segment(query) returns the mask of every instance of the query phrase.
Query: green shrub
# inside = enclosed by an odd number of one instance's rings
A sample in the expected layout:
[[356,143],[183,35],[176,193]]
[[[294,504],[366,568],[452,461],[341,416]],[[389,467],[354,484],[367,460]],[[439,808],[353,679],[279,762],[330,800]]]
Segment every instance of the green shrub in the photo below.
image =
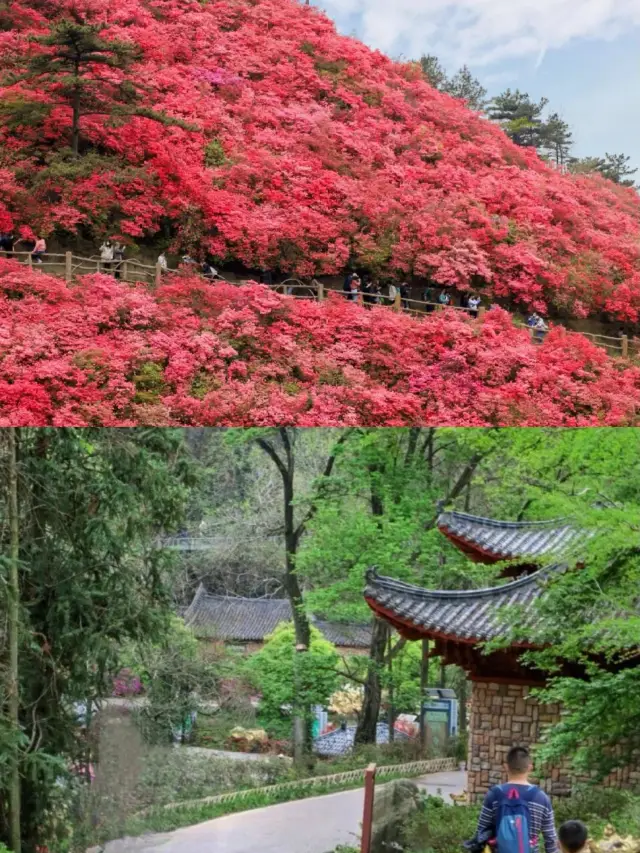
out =
[[[557,827],[568,819],[579,819],[585,823],[594,839],[600,840],[604,826],[610,823],[622,835],[640,836],[640,795],[620,790],[586,787],[576,791],[572,797],[554,798],[553,802]],[[462,842],[471,838],[475,833],[480,806],[453,806],[433,797],[425,797],[421,811],[409,822],[408,835],[410,853],[461,853]]]
[[219,140],[214,139],[205,146],[205,165],[208,167],[213,168],[221,166],[226,162],[226,155],[223,147]]

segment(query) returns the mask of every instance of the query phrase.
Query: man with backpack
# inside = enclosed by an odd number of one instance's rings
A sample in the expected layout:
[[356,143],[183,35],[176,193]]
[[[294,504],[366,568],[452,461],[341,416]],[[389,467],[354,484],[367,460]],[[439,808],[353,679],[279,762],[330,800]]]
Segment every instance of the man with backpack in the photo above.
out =
[[558,844],[554,821],[554,813],[549,797],[539,788],[529,782],[528,778],[533,768],[529,751],[524,747],[514,747],[508,752],[506,764],[508,783],[492,787],[485,797],[478,824],[477,837],[486,836],[491,832],[489,845],[497,847],[497,853],[536,853],[541,835],[544,841],[545,853],[558,853]]

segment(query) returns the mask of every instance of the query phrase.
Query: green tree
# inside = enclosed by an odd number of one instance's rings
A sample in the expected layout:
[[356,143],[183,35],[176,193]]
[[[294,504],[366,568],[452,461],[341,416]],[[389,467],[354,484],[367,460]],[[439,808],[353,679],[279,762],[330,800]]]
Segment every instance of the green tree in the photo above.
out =
[[557,166],[563,168],[569,163],[569,153],[574,140],[569,126],[557,113],[553,113],[542,125],[540,147],[542,151],[549,152],[550,157]]
[[631,176],[636,174],[639,169],[632,169],[629,165],[630,157],[622,154],[616,155],[606,154],[604,158],[592,157],[570,159],[568,165],[569,170],[576,174],[591,174],[597,172],[615,183],[628,187],[636,187],[635,181]]
[[488,92],[478,79],[473,76],[468,66],[464,65],[448,82],[444,88],[446,92],[454,97],[465,101],[470,108],[477,111],[482,111],[488,103],[487,98]]
[[[491,575],[491,569],[469,565],[435,528],[440,504],[448,504],[466,496],[474,477],[503,440],[501,430],[359,430],[348,442],[330,484],[316,504],[317,510],[297,559],[298,570],[312,587],[306,597],[310,607],[321,613],[331,613],[334,618],[356,619],[372,618],[362,596],[366,570],[375,565],[381,573],[427,586],[460,588],[473,587]],[[389,666],[405,646],[404,639],[390,643],[388,623],[373,617],[371,647],[365,675],[351,673],[354,681],[364,683],[364,699],[355,740],[360,743],[373,743]]]
[[13,124],[40,124],[45,116],[59,103],[71,110],[70,144],[74,157],[79,157],[81,124],[82,117],[90,115],[106,115],[115,120],[136,114],[166,124],[176,124],[192,130],[191,125],[144,106],[142,102],[144,97],[143,88],[127,74],[139,57],[139,50],[131,43],[120,40],[104,38],[102,34],[107,27],[104,23],[90,23],[75,11],[73,17],[55,21],[46,35],[32,37],[34,52],[24,57],[23,68],[7,77],[3,83],[10,87],[23,83],[33,83],[48,95],[48,103],[30,99],[21,87],[13,98],[10,90],[5,95],[2,112]]
[[[110,691],[108,676],[117,666],[120,650],[126,642],[161,637],[167,628],[170,605],[171,566],[168,553],[154,545],[157,532],[175,529],[181,522],[192,477],[179,430],[45,429],[26,428],[17,430],[18,487],[19,667],[19,729],[16,733],[6,689],[0,689],[0,801],[5,801],[12,763],[19,761],[22,799],[22,849],[30,853],[43,842],[43,828],[56,776],[65,774],[68,762],[86,759],[87,754],[77,722],[76,703],[90,705]],[[12,541],[4,525],[0,530],[0,609],[5,610]],[[0,810],[0,838],[8,839],[7,814]],[[0,495],[0,518],[7,518],[7,494]],[[4,642],[0,648],[0,671],[7,665]],[[3,448],[2,468],[8,459]]]
[[437,57],[429,54],[421,57],[419,63],[424,74],[427,80],[434,89],[443,90],[448,83],[448,75]]
[[259,652],[249,658],[246,667],[250,676],[262,693],[261,714],[277,727],[283,716],[283,707],[291,709],[292,716],[303,717],[310,726],[313,718],[312,709],[314,705],[326,706],[331,695],[338,687],[340,683],[338,668],[340,657],[335,648],[316,628],[311,626],[309,648],[303,656],[296,652],[296,633],[293,623],[282,623],[273,633]]
[[488,115],[490,119],[499,123],[511,139],[519,146],[527,147],[540,148],[544,137],[544,121],[542,117],[544,110],[548,103],[547,99],[543,98],[538,102],[533,102],[528,94],[508,89],[494,98],[488,109]]
[[169,622],[166,633],[156,642],[144,640],[135,644],[127,651],[123,661],[140,679],[145,688],[147,703],[138,715],[143,732],[149,742],[168,743],[176,730],[181,730],[182,741],[186,736],[186,725],[192,714],[204,711],[204,704],[217,700],[221,660],[205,660],[200,653],[198,640],[190,629],[186,627],[182,619],[174,616]]

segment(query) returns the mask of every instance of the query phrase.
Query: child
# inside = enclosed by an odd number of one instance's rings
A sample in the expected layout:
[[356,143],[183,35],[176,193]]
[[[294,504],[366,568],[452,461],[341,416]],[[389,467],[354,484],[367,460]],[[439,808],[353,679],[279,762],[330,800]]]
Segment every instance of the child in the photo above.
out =
[[562,824],[558,831],[558,837],[560,846],[562,853],[582,853],[587,844],[588,838],[588,830],[584,823],[578,820],[569,820]]

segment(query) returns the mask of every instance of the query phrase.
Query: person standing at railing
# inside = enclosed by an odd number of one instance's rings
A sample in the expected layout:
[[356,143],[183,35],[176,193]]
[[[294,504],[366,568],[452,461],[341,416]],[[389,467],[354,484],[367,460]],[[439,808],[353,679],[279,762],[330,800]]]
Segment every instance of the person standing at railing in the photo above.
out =
[[100,259],[103,273],[104,272],[111,275],[114,258],[114,247],[111,241],[107,240],[100,246]]
[[14,237],[13,233],[8,232],[4,232],[0,234],[0,251],[4,252],[7,258],[11,258],[13,254]]
[[168,264],[166,256],[163,251],[157,258],[157,263],[163,271],[168,270]]
[[444,307],[450,306],[451,301],[451,295],[446,290],[442,290],[439,296],[439,304]]
[[426,312],[431,313],[435,310],[434,301],[434,295],[433,291],[431,287],[427,285],[424,290],[422,294],[422,300],[426,305]]
[[115,242],[113,249],[114,269],[115,278],[120,281],[121,275],[122,265],[124,261],[125,246],[119,242]]
[[468,306],[471,317],[476,318],[478,317],[478,313],[481,301],[480,297],[472,293],[468,300]]
[[350,292],[348,298],[350,301],[357,302],[360,292],[360,285],[361,283],[359,277],[356,275],[352,277],[350,285]]
[[395,303],[397,295],[397,290],[396,286],[391,282],[388,286],[388,302],[392,307]]
[[409,310],[409,286],[406,281],[401,283],[400,287],[400,291],[402,303],[403,310]]
[[31,254],[32,261],[34,261],[39,264],[42,264],[42,259],[46,253],[47,249],[46,242],[44,238],[39,235],[36,239],[34,247]]

